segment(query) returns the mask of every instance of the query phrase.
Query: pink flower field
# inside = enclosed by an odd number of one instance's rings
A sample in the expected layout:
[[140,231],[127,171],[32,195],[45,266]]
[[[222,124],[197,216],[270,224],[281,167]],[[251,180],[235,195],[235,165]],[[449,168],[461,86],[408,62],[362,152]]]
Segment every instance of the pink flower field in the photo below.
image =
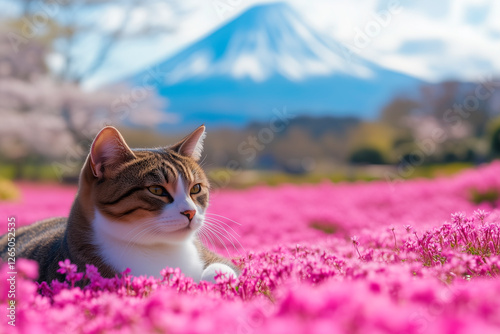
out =
[[[449,178],[395,182],[352,183],[305,185],[260,186],[245,190],[215,190],[212,194],[208,220],[212,230],[220,234],[205,242],[222,254],[231,254],[243,269],[238,279],[220,276],[217,284],[203,282],[196,284],[174,268],[166,268],[156,277],[132,277],[126,273],[111,279],[102,279],[93,266],[87,266],[86,272],[79,274],[70,262],[61,263],[61,272],[66,274],[66,282],[33,283],[37,270],[33,262],[17,261],[15,327],[9,325],[8,297],[10,286],[8,270],[4,265],[0,275],[0,297],[4,314],[0,323],[0,333],[329,333],[500,333],[500,212],[496,198],[473,198],[472,193],[483,194],[500,189],[500,162],[494,162]],[[6,230],[8,217],[16,217],[18,227],[44,218],[67,215],[76,191],[75,187],[21,184],[22,201],[0,203],[3,234]],[[92,283],[84,289],[73,288],[74,284],[85,277]]]

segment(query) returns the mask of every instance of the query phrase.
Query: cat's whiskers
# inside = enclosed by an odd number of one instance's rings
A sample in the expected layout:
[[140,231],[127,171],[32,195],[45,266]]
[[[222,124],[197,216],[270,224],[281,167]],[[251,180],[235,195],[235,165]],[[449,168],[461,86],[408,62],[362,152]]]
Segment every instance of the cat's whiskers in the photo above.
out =
[[[224,216],[212,213],[206,213],[205,222],[215,225],[215,224],[224,230],[224,232],[231,236],[238,244],[244,252],[246,252],[245,248],[243,246],[239,241],[240,235],[227,223],[220,219],[221,218],[227,219],[229,221],[240,226],[242,225],[236,221],[233,220]],[[224,225],[232,231],[232,232],[228,231],[225,227],[220,225],[220,224]],[[210,215],[213,216],[217,216],[215,217],[210,217]],[[240,253],[238,249],[234,248]]]
[[[162,225],[169,222],[176,221],[176,220],[165,218],[161,218],[156,217],[152,218],[141,221],[140,225],[136,227],[132,230],[128,232],[124,238],[125,239],[129,234],[134,232],[138,229],[143,228],[146,226],[151,226],[149,225],[157,226],[158,228],[158,232],[162,232]],[[177,230],[173,230],[169,232],[174,232]]]
[[212,213],[207,213],[204,215],[210,215],[215,216],[226,219],[232,222],[233,223],[234,223],[241,226],[242,224],[229,218],[218,214]]
[[202,169],[207,169],[209,167],[214,166],[214,163],[209,163],[211,164],[206,164],[200,167],[204,168]]
[[211,232],[213,236],[215,236],[224,247],[229,255],[230,255],[230,253],[223,239],[221,239],[219,235],[221,235],[220,232],[218,232],[210,227],[209,225],[204,225],[203,228],[207,229],[207,231]]
[[[123,237],[124,240],[128,240],[124,250],[122,254],[122,257],[133,244],[140,238],[152,232],[156,232],[160,233],[165,231],[162,230],[162,224],[169,222],[174,220],[167,218],[152,217],[154,218],[144,219],[139,225],[135,227],[130,231]],[[129,239],[128,238],[129,235],[138,231],[141,230],[135,234]],[[175,232],[174,230],[170,232]]]
[[213,223],[222,224],[229,228],[235,234],[239,237],[241,237],[230,225],[216,218],[212,217],[208,217],[204,219],[206,220],[204,221],[208,221]]
[[[207,226],[209,226],[213,229],[219,232],[219,236],[220,235],[224,237],[231,243],[233,247],[238,253],[239,254],[241,254],[238,248],[234,243],[232,239],[234,239],[236,241],[243,251],[245,251],[244,247],[241,244],[238,240],[233,234],[229,232],[222,226],[215,224],[210,225],[211,224],[207,224]],[[225,235],[221,232],[223,232],[227,235]]]
[[155,217],[144,220],[142,220],[140,224],[128,232],[128,233],[122,238],[126,240],[129,235],[136,232],[137,230],[142,229],[150,225],[154,225],[171,221],[172,220],[163,219],[159,219],[158,217]]
[[207,165],[205,160],[208,156],[209,155],[205,155],[203,159],[199,165],[202,169],[206,169],[206,168],[214,165],[214,163],[211,163]]
[[202,229],[200,229],[197,231],[197,235],[198,235],[204,239],[204,241],[203,243],[208,247],[207,239],[209,241],[212,246],[212,248],[215,252],[217,249],[211,237],[207,232]]
[[[234,239],[243,250],[244,251],[245,251],[244,247],[241,244],[236,236],[231,232],[225,229],[225,227],[220,225],[219,224],[218,222],[214,222],[209,220],[204,221],[210,226],[214,228],[218,228],[216,229],[222,232],[221,233],[223,232],[230,237],[230,241],[233,245],[233,246],[237,251],[237,248],[232,241]],[[235,233],[239,236],[236,232],[233,233]]]
[[201,167],[203,167],[203,164],[208,156],[208,154],[205,154],[201,161],[202,162],[200,162],[197,164]]

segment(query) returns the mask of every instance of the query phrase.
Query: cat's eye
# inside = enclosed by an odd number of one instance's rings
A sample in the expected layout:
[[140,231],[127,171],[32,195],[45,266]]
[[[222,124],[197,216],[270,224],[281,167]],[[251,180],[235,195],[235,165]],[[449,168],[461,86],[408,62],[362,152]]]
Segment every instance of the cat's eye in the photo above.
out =
[[156,185],[146,188],[151,192],[151,193],[157,196],[168,196],[168,192],[167,191],[164,187]]
[[192,195],[200,193],[201,189],[201,184],[196,184],[191,188],[190,193],[191,195],[192,193]]

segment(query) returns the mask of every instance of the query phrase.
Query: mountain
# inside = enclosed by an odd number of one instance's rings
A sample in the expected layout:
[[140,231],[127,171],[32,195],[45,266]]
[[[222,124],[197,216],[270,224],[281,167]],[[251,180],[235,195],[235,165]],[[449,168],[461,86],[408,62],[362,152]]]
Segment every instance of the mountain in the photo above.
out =
[[[244,125],[251,121],[263,121],[272,119],[274,109],[286,109],[292,113],[306,113],[313,115],[357,116],[364,118],[374,118],[385,103],[397,94],[409,94],[422,82],[415,78],[383,68],[366,60],[354,57],[340,44],[314,31],[291,7],[283,3],[273,3],[253,7],[220,28],[166,60],[152,67],[156,73],[155,85],[159,94],[170,99],[169,112],[177,113],[183,126],[189,127],[203,123],[210,125]],[[151,73],[151,68],[134,76],[128,80],[132,85],[142,85],[150,81]]]

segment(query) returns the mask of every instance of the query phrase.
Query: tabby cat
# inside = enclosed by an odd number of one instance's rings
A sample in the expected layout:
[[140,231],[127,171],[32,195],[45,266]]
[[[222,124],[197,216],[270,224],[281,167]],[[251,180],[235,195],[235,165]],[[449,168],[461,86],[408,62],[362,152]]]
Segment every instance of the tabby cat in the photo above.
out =
[[[62,275],[57,273],[58,262],[67,259],[78,266],[79,271],[85,271],[85,264],[95,264],[103,277],[112,277],[130,267],[132,276],[142,275],[159,276],[161,270],[166,267],[177,268],[196,281],[213,281],[217,271],[237,276],[238,270],[231,261],[212,252],[203,246],[195,233],[202,227],[209,198],[209,183],[204,172],[198,163],[201,155],[206,127],[201,126],[178,143],[169,147],[153,149],[130,149],[117,129],[109,126],[102,129],[93,141],[89,155],[80,175],[78,192],[68,218],[56,218],[43,221],[17,229],[16,237],[16,257],[36,260],[39,265],[39,282],[65,279]],[[7,261],[7,235],[0,237],[0,254],[3,261]]]

